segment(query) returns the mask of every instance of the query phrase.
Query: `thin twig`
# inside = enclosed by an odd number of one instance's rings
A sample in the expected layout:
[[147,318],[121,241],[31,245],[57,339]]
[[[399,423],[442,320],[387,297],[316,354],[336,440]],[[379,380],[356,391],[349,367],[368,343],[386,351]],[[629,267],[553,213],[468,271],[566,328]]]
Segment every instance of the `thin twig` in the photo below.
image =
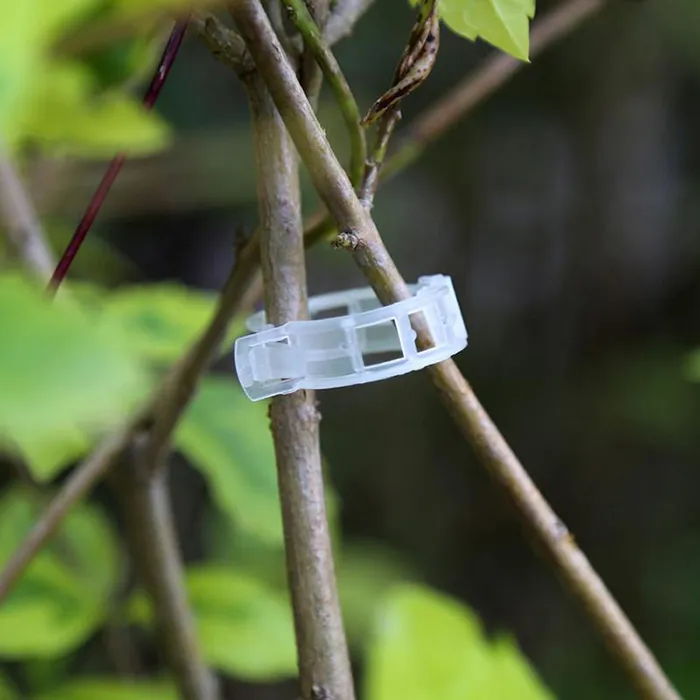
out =
[[[125,161],[126,155],[123,153],[116,156],[110,164],[91,201],[58,263],[49,283],[49,293],[55,293],[67,274],[69,269],[89,231]],[[187,29],[187,20],[179,20],[175,24],[171,32],[153,77],[144,95],[143,102],[146,109],[151,109],[158,98],[176,57]]]
[[55,263],[41,225],[19,175],[11,160],[4,143],[0,143],[0,207],[2,211],[2,224],[6,231],[8,241],[14,249],[17,256],[43,285],[51,274]]
[[[515,59],[501,52],[495,51],[490,58],[453,88],[443,97],[431,105],[414,120],[400,136],[396,148],[386,161],[380,179],[384,182],[414,162],[428,145],[441,136],[494,93],[519,71],[527,68],[529,64]],[[534,57],[567,36],[587,19],[603,8],[607,0],[567,0],[553,9],[533,25],[530,42],[530,57]]]
[[215,678],[206,666],[197,638],[194,618],[188,602],[183,573],[184,567],[180,557],[169,497],[166,470],[153,471],[140,454],[137,438],[133,455],[125,455],[118,473],[127,533],[131,554],[154,610],[156,625],[156,637],[175,679],[179,696],[185,700],[214,700],[217,695]]
[[[451,127],[494,93],[514,75],[529,65],[499,52],[495,52],[484,64],[468,75],[442,98],[429,107],[410,124],[398,137],[397,146],[385,161],[380,173],[378,186],[410,166],[422,153],[424,148],[439,138]],[[534,23],[531,36],[530,55],[534,57],[567,36],[587,19],[604,7],[606,0],[567,0]],[[305,238],[310,245],[329,238],[336,229],[333,220],[322,208],[312,216],[305,228]]]
[[348,173],[353,186],[358,186],[363,176],[366,153],[365,131],[360,124],[361,115],[353,93],[338,63],[323,37],[319,28],[307,8],[304,0],[283,0],[293,22],[300,32],[327,80],[340,109],[350,138],[351,158]]
[[[288,577],[295,623],[302,699],[316,700],[320,697],[347,700],[354,700],[351,670],[337,592],[325,503],[319,439],[319,417],[313,392],[301,391],[274,398],[270,407],[270,419],[275,451],[284,529]],[[265,86],[257,74],[247,84],[252,117],[261,225],[261,255],[267,317],[270,323],[279,325],[307,317],[306,281],[298,167],[298,156]]]
[[[551,559],[555,571],[581,605],[609,649],[642,697],[663,700],[679,700],[679,696],[651,653],[562,523],[542,496],[478,401],[452,360],[433,366],[429,373],[449,411],[484,466],[515,504],[523,522]],[[298,82],[294,71],[287,61],[265,14],[256,0],[234,0],[231,6],[238,27],[268,88],[318,191],[342,232],[339,242],[351,251],[354,259],[383,303],[395,302],[408,296],[408,290],[386,249],[371,219],[356,196],[344,171],[334,154]],[[431,345],[430,335],[423,323],[416,326],[419,346]]]
[[4,601],[13,587],[21,577],[33,559],[51,538],[55,535],[63,520],[77,502],[86,496],[93,487],[119,458],[127,445],[134,425],[130,425],[116,431],[105,440],[92,455],[78,467],[72,471],[59,492],[46,508],[22,543],[6,563],[0,574],[0,604]]
[[372,4],[375,0],[336,0],[324,30],[324,37],[329,46],[333,46],[337,43],[351,34],[356,24]]
[[403,99],[420,85],[431,72],[436,60],[440,41],[440,26],[437,0],[422,0],[418,16],[396,70],[391,88],[376,101],[362,121],[364,127],[376,120],[380,120],[371,155],[367,162],[359,195],[365,207],[371,208],[379,182],[379,175],[383,166],[390,140],[401,117],[400,106]]

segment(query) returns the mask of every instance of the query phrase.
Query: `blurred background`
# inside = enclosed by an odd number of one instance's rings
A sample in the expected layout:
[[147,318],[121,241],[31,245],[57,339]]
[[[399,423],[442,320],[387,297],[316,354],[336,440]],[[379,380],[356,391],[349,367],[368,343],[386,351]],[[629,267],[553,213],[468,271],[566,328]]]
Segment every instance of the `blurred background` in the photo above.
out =
[[[700,341],[700,9],[696,0],[618,0],[540,56],[380,190],[374,210],[378,227],[406,280],[437,272],[452,275],[470,334],[469,348],[455,359],[497,425],[687,699],[700,696],[700,429],[700,390],[694,382],[692,352]],[[322,447],[337,498],[344,541],[369,543],[396,558],[410,575],[469,604],[491,632],[510,632],[556,696],[574,700],[633,697],[588,624],[548,567],[532,551],[509,506],[465,445],[424,375],[413,374],[385,382],[321,393]],[[234,259],[233,232],[253,230],[257,219],[247,102],[238,79],[189,37],[157,108],[177,130],[171,147],[155,156],[129,161],[98,223],[91,255],[77,273],[108,285],[172,281],[207,290],[219,290]],[[378,0],[336,53],[363,111],[387,88],[414,17],[406,3]],[[34,168],[32,186],[43,217],[68,231],[80,217],[105,163],[68,161]],[[406,101],[399,130],[493,52],[486,45],[467,42],[445,30],[437,66],[425,85]],[[210,495],[202,479],[183,456],[175,456],[170,481],[186,562],[201,560],[208,536],[202,514]],[[310,294],[364,285],[350,258],[322,245],[308,253]],[[229,682],[230,697],[263,700],[291,697],[289,684]],[[327,89],[323,91],[321,117],[340,153],[346,153],[343,129]],[[305,179],[306,213],[314,211],[316,198]],[[557,3],[538,0],[539,17]],[[230,355],[220,366],[230,372]]]

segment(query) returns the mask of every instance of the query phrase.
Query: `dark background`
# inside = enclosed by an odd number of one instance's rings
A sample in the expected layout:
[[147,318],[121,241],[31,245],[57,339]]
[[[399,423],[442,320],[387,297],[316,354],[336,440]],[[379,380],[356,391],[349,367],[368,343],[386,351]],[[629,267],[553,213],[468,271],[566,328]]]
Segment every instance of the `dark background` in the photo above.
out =
[[[469,347],[456,360],[507,439],[687,698],[700,697],[700,430],[700,391],[688,378],[687,360],[700,334],[700,5],[697,0],[618,1],[535,61],[429,149],[422,159],[380,191],[374,211],[385,241],[407,280],[435,272],[452,275],[470,333]],[[379,540],[401,553],[423,580],[462,599],[477,610],[490,629],[512,631],[547,683],[563,698],[627,698],[631,693],[581,613],[546,565],[533,554],[507,502],[488,479],[457,432],[424,375],[415,374],[382,383],[321,393],[323,449],[341,499],[345,536]],[[158,108],[177,128],[177,141],[168,153],[128,164],[96,233],[134,263],[125,275],[130,281],[172,279],[214,290],[221,285],[234,257],[233,231],[253,228],[257,217],[245,95],[235,76],[189,38]],[[336,52],[363,110],[386,88],[414,17],[406,3],[379,0]],[[428,81],[404,106],[404,125],[492,53],[488,47],[459,39],[445,30],[437,67]],[[323,246],[308,255],[311,294],[364,284],[349,257]],[[67,222],[76,221],[100,171],[94,166],[75,168],[47,197],[42,208]],[[189,488],[197,477],[182,463],[173,471],[179,520],[184,532],[202,491]],[[343,154],[347,146],[329,93],[323,92],[322,119]],[[236,697],[279,697],[274,691],[240,690]],[[184,543],[186,556],[196,558],[198,537]],[[308,214],[314,210],[315,196],[307,186]],[[556,3],[541,1],[538,15]]]

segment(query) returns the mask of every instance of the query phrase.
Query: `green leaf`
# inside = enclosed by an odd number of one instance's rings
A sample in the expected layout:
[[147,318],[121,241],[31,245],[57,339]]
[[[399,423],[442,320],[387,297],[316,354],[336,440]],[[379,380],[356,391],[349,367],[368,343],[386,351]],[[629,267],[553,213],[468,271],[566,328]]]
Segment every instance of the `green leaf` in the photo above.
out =
[[147,111],[135,97],[115,90],[98,94],[93,76],[87,68],[75,62],[57,61],[38,73],[33,84],[33,90],[26,107],[16,126],[15,139],[36,142],[43,147],[73,156],[110,157],[122,149],[131,155],[146,155],[161,149],[168,144],[170,134],[167,125],[155,113]]
[[209,482],[215,499],[220,508],[232,518],[236,524],[268,543],[282,543],[282,533],[274,453],[264,404],[250,402],[231,378],[213,377],[205,378],[195,399],[188,409],[176,432],[175,443],[178,449],[200,469]]
[[[178,359],[192,342],[198,337],[209,322],[215,310],[215,295],[174,284],[153,285],[126,287],[110,295],[106,302],[104,311],[109,321],[122,329],[134,351],[147,360],[156,363],[170,363]],[[234,335],[240,334],[241,324],[235,322],[222,348],[227,350]]]
[[0,442],[38,459],[37,478],[48,478],[46,444],[68,445],[76,439],[76,430],[97,431],[110,427],[120,420],[142,395],[147,382],[142,369],[132,354],[125,347],[120,333],[81,312],[76,304],[62,303],[60,299],[51,305],[43,292],[18,275],[0,276],[0,326],[2,333],[0,350]]
[[[197,627],[199,639],[206,662],[221,672],[250,681],[271,681],[294,676],[297,669],[292,615],[286,591],[272,589],[253,577],[227,567],[209,565],[188,569],[187,574],[187,588]],[[152,618],[149,604],[143,594],[136,594],[129,603],[129,619],[148,625]]]
[[[99,510],[87,504],[80,504],[69,514],[49,546],[41,551],[0,608],[0,658],[54,658],[75,649],[101,624],[106,614],[108,601],[118,581],[119,561],[116,537],[109,523]],[[17,487],[4,493],[0,499],[0,568],[4,565],[36,521],[49,497]]]
[[338,586],[349,643],[355,648],[364,650],[379,606],[386,593],[400,582],[406,583],[415,578],[406,564],[393,552],[375,543],[369,542],[353,542],[342,547],[337,565]]
[[456,601],[427,588],[405,584],[394,589],[383,603],[383,608],[377,618],[374,638],[369,653],[365,697],[369,700],[480,700],[487,698],[491,700],[546,700],[554,697],[538,681],[514,645],[503,640],[491,645],[484,637],[477,618],[467,608]]
[[35,700],[177,700],[178,696],[175,688],[170,681],[124,680],[105,678],[81,678],[38,696]]
[[2,7],[2,21],[0,25],[0,131],[6,139],[14,130],[14,121],[25,106],[26,100],[31,96],[34,81],[44,65],[44,56],[53,40],[82,17],[98,0],[63,0],[57,3],[50,0],[24,0],[20,2],[5,2]]
[[529,20],[535,16],[535,0],[438,0],[441,17],[445,24],[456,33],[471,40],[480,37],[494,46],[517,58],[525,61],[529,60]]

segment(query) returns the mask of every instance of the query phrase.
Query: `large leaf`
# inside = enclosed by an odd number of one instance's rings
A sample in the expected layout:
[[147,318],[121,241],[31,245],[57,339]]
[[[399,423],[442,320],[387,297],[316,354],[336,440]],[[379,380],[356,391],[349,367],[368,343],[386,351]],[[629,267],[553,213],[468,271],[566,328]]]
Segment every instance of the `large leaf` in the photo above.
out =
[[25,102],[32,91],[33,82],[43,66],[43,56],[52,40],[82,15],[96,0],[64,0],[57,2],[50,0],[24,0],[20,2],[5,1],[2,5],[2,21],[0,25],[0,132],[5,137],[14,130],[14,121],[25,106]]
[[529,21],[535,14],[535,0],[438,0],[441,17],[447,26],[458,34],[472,40],[479,37],[515,57],[524,60],[529,59]]
[[[127,286],[110,295],[105,304],[104,312],[110,322],[121,327],[134,350],[147,360],[158,363],[170,363],[176,360],[199,335],[209,322],[215,310],[215,298],[212,294],[173,284],[159,284],[143,286]],[[235,323],[223,346],[226,350],[234,335],[240,333],[241,323]]]
[[393,552],[373,542],[355,542],[343,545],[337,564],[337,574],[339,591],[349,643],[354,649],[363,650],[368,640],[377,611],[386,593],[399,583],[407,583],[415,578],[407,565]]
[[[206,662],[221,672],[250,681],[268,681],[293,676],[296,672],[296,653],[291,609],[286,591],[273,589],[256,578],[228,567],[208,565],[189,569],[187,573],[187,588],[197,627],[199,639]],[[150,606],[145,597],[139,593],[130,601],[128,614],[131,621],[149,625],[153,617]]]
[[169,142],[169,130],[165,123],[153,112],[147,112],[137,99],[125,93],[110,91],[98,95],[93,76],[87,68],[75,62],[57,61],[39,72],[34,81],[32,93],[17,125],[17,138],[35,142],[48,149],[75,156],[110,157],[118,150],[140,155],[149,154],[162,148]]
[[73,681],[49,692],[43,693],[35,699],[38,700],[177,700],[178,696],[175,688],[171,682],[166,681],[122,680],[106,678],[82,678]]
[[[42,455],[46,444],[71,442],[76,439],[76,430],[97,431],[111,426],[122,418],[142,395],[146,384],[144,375],[133,354],[127,351],[120,333],[81,312],[75,304],[59,303],[50,304],[43,292],[19,276],[0,276],[0,326],[2,333],[0,350],[0,444],[10,445],[31,456]],[[36,475],[41,478],[49,476],[40,469]]]
[[281,543],[282,534],[274,456],[265,405],[248,401],[233,379],[226,377],[209,377],[204,379],[198,394],[180,423],[175,436],[175,444],[202,472],[209,482],[217,504],[240,526],[268,543]]
[[429,589],[412,585],[396,587],[385,600],[377,619],[374,639],[369,652],[365,697],[369,700],[477,700],[546,700],[554,696],[540,683],[513,643],[503,640],[492,644],[485,639],[477,619],[469,610],[458,602]]
[[[80,645],[102,622],[106,614],[108,601],[118,581],[118,557],[117,540],[110,525],[100,511],[87,504],[81,504],[72,510],[49,546],[38,555],[0,608],[0,656],[10,658],[49,658],[63,655]],[[48,497],[17,487],[6,492],[0,500],[0,568],[4,565],[36,521]]]

